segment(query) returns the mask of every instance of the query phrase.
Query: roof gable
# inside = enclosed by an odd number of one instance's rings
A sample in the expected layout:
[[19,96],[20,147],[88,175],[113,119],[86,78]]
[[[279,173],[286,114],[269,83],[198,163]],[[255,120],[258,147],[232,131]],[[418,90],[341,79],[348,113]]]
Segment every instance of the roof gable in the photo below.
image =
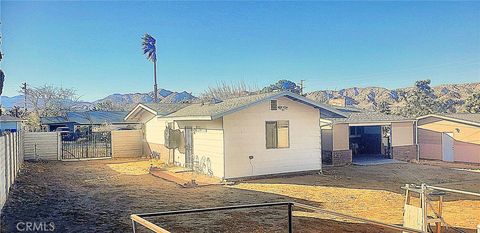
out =
[[249,107],[268,100],[276,99],[280,97],[286,97],[293,100],[312,107],[326,110],[334,113],[343,116],[341,112],[327,105],[321,104],[297,94],[287,91],[280,92],[265,93],[234,98],[224,100],[220,102],[200,103],[190,105],[166,116],[166,117],[179,118],[193,118],[198,117],[209,120],[213,120]]
[[431,114],[419,117],[416,119],[419,120],[424,119],[430,117],[440,118],[440,119],[453,121],[461,123],[471,124],[473,125],[480,126],[480,113],[456,113],[454,114]]

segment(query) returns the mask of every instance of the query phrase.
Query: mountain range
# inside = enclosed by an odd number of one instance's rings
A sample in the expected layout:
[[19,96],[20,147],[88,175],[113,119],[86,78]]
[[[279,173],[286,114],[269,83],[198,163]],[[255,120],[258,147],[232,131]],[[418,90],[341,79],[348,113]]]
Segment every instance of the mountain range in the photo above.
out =
[[[352,87],[339,90],[322,90],[306,93],[306,97],[319,102],[329,103],[332,99],[344,98],[347,105],[368,109],[375,109],[379,103],[384,102],[390,104],[392,108],[401,108],[405,103],[404,95],[413,90],[413,87],[409,87],[393,89],[389,89],[381,87]],[[461,106],[468,97],[475,93],[480,93],[480,82],[475,83],[455,84],[445,84],[432,87],[437,99],[448,103],[458,111],[462,111]],[[91,102],[81,102],[82,109],[87,109],[92,107],[101,102],[110,101],[116,106],[121,106],[126,109],[140,102],[153,102],[153,93],[131,93],[127,94],[113,94],[101,99]],[[164,103],[176,103],[195,100],[198,98],[185,91],[177,92],[165,89],[159,89],[159,102]],[[7,109],[17,106],[23,107],[24,99],[23,95],[13,96],[14,97],[1,96],[1,106]]]
[[[399,108],[405,105],[406,101],[404,97],[409,93],[413,91],[414,87],[409,87],[393,89],[389,89],[381,87],[365,87],[363,88],[353,87],[336,91],[330,90],[326,90],[314,91],[306,94],[306,97],[319,102],[329,103],[333,99],[344,98],[347,105],[353,106],[364,109],[376,109],[377,105],[382,102],[388,103],[392,109]],[[472,96],[473,93],[480,93],[480,82],[475,83],[453,84],[444,84],[432,87],[433,92],[436,99],[448,104],[458,111],[462,111],[461,106],[468,97]]]

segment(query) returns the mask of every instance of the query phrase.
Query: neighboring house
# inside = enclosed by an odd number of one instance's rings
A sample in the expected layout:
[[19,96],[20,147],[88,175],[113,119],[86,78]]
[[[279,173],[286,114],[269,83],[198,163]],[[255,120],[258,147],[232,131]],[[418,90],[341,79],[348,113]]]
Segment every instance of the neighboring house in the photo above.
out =
[[21,130],[21,124],[22,120],[19,118],[7,115],[1,115],[0,118],[0,133],[7,132],[17,132]]
[[41,117],[41,125],[46,128],[47,131],[54,131],[60,127],[66,127],[72,132],[76,130],[76,127],[81,126],[97,127],[106,124],[110,125],[111,130],[115,129],[119,129],[129,127],[136,123],[129,122],[125,122],[124,119],[125,115],[129,112],[117,111],[87,111],[83,112],[67,112],[65,116]]
[[431,159],[452,162],[457,162],[480,163],[480,114],[433,114],[424,116],[417,118],[418,122],[418,134],[419,154],[421,159]]
[[275,92],[228,99],[221,101],[214,99],[208,102],[186,105],[151,105],[139,104],[126,116],[125,121],[141,122],[145,124],[145,142],[153,149],[161,148],[165,142],[165,130],[172,129],[179,129],[183,135],[183,141],[178,149],[172,150],[159,149],[160,157],[176,164],[197,169],[214,176],[226,179],[264,175],[308,171],[318,171],[322,169],[320,118],[321,112],[331,116],[346,117],[343,113],[329,106],[318,103],[296,94],[289,92]]
[[343,113],[347,117],[330,116],[326,114],[322,114],[321,119],[322,124],[321,128],[323,157],[326,164],[332,164],[335,166],[349,164],[356,160],[383,158],[391,158],[401,160],[413,160],[417,158],[417,149],[415,137],[415,120],[405,118],[400,116],[383,114],[378,112],[369,111],[348,107],[334,107]]

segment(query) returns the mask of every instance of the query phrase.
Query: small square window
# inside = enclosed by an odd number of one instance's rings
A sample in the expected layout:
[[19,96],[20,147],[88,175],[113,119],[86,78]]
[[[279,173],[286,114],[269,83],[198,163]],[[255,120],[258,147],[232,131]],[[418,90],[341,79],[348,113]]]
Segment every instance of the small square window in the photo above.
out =
[[285,148],[289,148],[289,121],[281,120],[283,121],[267,121],[266,124],[266,148],[268,149]]

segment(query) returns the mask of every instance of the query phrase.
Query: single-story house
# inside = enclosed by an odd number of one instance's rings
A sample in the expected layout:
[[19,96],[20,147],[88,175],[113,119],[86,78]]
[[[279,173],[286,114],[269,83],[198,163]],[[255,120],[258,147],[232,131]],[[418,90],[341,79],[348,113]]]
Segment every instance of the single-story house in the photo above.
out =
[[418,134],[419,154],[421,159],[429,159],[446,161],[451,162],[457,162],[480,163],[480,113],[475,114],[433,114],[424,116],[417,118],[418,122]]
[[48,131],[56,131],[58,127],[68,128],[69,132],[74,132],[78,127],[82,126],[94,128],[103,125],[108,124],[112,131],[114,129],[119,129],[133,127],[138,124],[130,122],[125,122],[124,119],[128,112],[122,111],[86,111],[82,112],[67,112],[65,116],[43,117],[40,118],[42,127],[44,127]]
[[332,116],[347,117],[342,112],[327,105],[321,104],[291,92],[278,92],[259,94],[223,100],[213,99],[207,102],[184,105],[178,105],[172,104],[167,106],[139,104],[125,117],[125,121],[140,122],[145,123],[145,142],[152,148],[156,149],[165,144],[165,135],[174,135],[174,130],[179,130],[184,138],[177,149],[165,151],[160,151],[160,157],[179,165],[198,169],[205,173],[225,179],[285,173],[309,171],[318,171],[322,169],[322,164],[320,118],[321,112]]
[[0,133],[7,132],[17,132],[21,130],[21,125],[22,119],[20,119],[20,118],[7,115],[0,115]]
[[417,150],[415,132],[416,127],[414,119],[409,119],[395,115],[389,115],[377,112],[363,110],[351,107],[334,107],[347,117],[330,115],[326,112],[321,114],[321,125],[322,151],[325,164],[331,164],[335,166],[349,164],[356,160],[382,158],[387,158],[401,160],[413,160],[417,159]]

